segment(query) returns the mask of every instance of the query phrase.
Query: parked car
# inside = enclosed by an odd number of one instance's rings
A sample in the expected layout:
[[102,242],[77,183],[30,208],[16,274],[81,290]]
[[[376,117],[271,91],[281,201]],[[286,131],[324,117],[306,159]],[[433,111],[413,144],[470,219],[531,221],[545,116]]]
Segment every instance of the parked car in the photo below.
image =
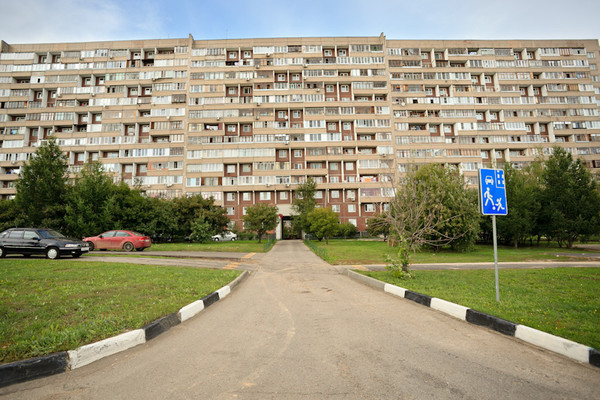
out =
[[89,250],[88,245],[80,240],[72,239],[66,237],[60,233],[50,229],[34,228],[11,228],[0,233],[0,257],[4,257],[7,254],[22,254],[26,257],[35,254],[43,254],[49,259],[56,259],[63,255],[70,255],[76,259]]
[[141,251],[147,248],[151,247],[151,238],[145,235],[136,232],[124,230],[112,230],[103,233],[97,236],[83,238],[84,242],[88,243],[90,251],[96,250],[118,249],[122,249],[129,252],[134,250]]
[[212,240],[215,241],[234,241],[238,239],[237,234],[234,233],[229,231],[225,231],[220,234],[214,235],[212,236]]

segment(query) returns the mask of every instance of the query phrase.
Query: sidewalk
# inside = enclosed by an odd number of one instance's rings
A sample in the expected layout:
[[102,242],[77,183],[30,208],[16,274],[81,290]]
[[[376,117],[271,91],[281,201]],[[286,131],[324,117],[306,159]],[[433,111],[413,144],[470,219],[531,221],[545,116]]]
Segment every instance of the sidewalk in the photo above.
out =
[[[544,261],[522,262],[498,262],[499,269],[525,269],[571,267],[600,267],[600,260],[598,261]],[[411,264],[410,268],[414,270],[461,270],[484,269],[494,269],[494,262],[484,262],[482,263],[441,263],[419,264]],[[385,270],[385,264],[372,264],[368,265],[351,265],[337,266],[342,268],[351,269],[377,271]]]

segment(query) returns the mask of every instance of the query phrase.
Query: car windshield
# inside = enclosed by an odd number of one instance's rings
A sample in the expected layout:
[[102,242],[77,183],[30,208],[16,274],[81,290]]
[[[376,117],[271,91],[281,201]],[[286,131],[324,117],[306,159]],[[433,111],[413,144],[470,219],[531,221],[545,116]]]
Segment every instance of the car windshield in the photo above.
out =
[[45,239],[54,238],[65,238],[65,236],[60,233],[53,230],[39,230],[39,233],[41,237]]

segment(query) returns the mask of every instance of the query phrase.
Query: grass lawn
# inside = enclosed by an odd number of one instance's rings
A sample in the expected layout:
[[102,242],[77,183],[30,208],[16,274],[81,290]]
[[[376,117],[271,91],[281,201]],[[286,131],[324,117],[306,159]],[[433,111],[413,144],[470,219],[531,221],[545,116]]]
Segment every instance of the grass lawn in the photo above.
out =
[[[326,251],[326,261],[332,264],[350,265],[357,264],[384,264],[386,255],[390,254],[396,256],[397,250],[388,246],[385,241],[340,240],[330,240],[327,246],[325,242],[311,241],[317,247]],[[489,245],[476,245],[475,250],[471,252],[460,253],[445,249],[438,253],[428,250],[420,251],[413,255],[411,263],[442,263],[465,262],[493,262],[493,247]],[[557,257],[555,253],[581,253],[582,249],[568,249],[541,245],[540,247],[526,247],[518,248],[498,246],[498,261],[503,262],[547,260],[566,260],[570,257]]]
[[163,316],[176,312],[182,307],[209,294],[232,281],[241,272],[231,271],[142,265],[89,262],[76,262],[66,259],[53,261],[10,259],[6,258],[0,264],[0,364],[75,348],[130,330],[137,329]]
[[219,252],[241,252],[248,253],[252,252],[257,253],[269,251],[273,244],[265,247],[269,240],[264,239],[260,244],[257,240],[241,240],[222,242],[196,243],[153,243],[151,247],[142,253],[136,253],[139,255],[147,252],[158,251],[196,251]]
[[416,274],[415,279],[399,280],[386,271],[380,272],[360,272],[366,275],[419,293],[439,298],[540,330],[589,346],[600,350],[600,268],[553,268],[549,269],[499,270],[500,302],[495,301],[495,283],[493,270],[412,271]]

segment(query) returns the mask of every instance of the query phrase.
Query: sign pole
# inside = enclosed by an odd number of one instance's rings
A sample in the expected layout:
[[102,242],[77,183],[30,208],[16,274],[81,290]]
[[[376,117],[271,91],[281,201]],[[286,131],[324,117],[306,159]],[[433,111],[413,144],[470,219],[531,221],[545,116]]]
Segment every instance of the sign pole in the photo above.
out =
[[499,280],[498,267],[497,244],[497,238],[496,219],[496,215],[492,215],[493,237],[494,259],[495,277],[495,281],[496,301],[498,302],[500,301],[499,294]]

